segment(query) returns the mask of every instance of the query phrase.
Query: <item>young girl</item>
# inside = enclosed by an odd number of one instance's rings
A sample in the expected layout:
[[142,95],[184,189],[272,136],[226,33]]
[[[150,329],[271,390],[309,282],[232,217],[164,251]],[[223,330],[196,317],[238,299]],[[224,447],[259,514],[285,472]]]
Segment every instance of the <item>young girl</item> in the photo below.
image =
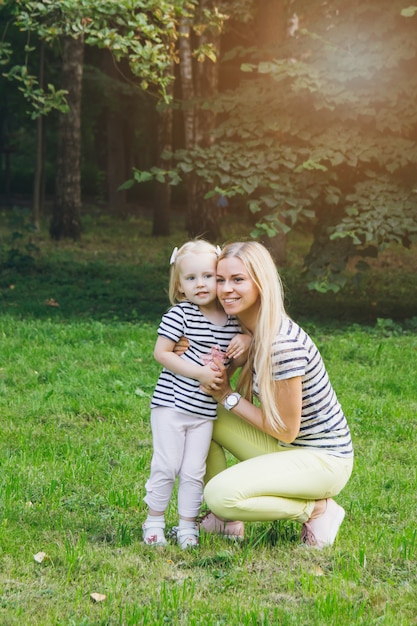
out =
[[[211,440],[213,422],[216,418],[216,401],[199,387],[210,389],[221,380],[218,376],[218,368],[213,362],[213,357],[226,364],[233,358],[233,366],[238,365],[237,358],[244,354],[245,342],[236,318],[227,315],[219,304],[216,295],[216,271],[218,250],[205,240],[195,240],[175,249],[171,257],[169,296],[172,308],[162,317],[154,352],[155,359],[164,366],[155,388],[151,404],[151,422],[153,441],[153,452],[150,477],[146,484],[146,495],[144,499],[148,507],[148,515],[143,527],[143,541],[149,545],[166,545],[164,532],[165,524],[164,513],[171,497],[175,478],[179,477],[178,501],[179,521],[176,540],[182,548],[198,545],[198,529],[196,521],[201,505],[206,458]],[[189,349],[180,356],[173,351],[176,344],[183,336],[189,340]],[[245,337],[247,345],[251,339]]]

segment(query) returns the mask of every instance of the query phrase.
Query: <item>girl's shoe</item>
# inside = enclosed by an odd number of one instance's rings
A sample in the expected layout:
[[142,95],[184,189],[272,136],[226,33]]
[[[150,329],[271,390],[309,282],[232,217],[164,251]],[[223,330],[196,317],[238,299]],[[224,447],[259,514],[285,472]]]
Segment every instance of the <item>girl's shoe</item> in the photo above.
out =
[[176,531],[176,535],[178,544],[182,549],[186,549],[189,547],[197,547],[199,544],[199,534],[198,527],[196,526],[193,528],[181,528],[177,527]]
[[145,521],[142,526],[143,532],[143,540],[145,544],[152,546],[165,546],[167,543],[164,532],[165,522],[162,518],[161,521]]
[[213,512],[209,512],[200,520],[200,528],[209,533],[216,533],[228,539],[242,541],[244,538],[244,523],[241,521],[227,521],[219,519]]
[[301,536],[301,541],[306,545],[320,549],[333,545],[340,527],[343,521],[345,514],[345,510],[332,499],[327,499],[325,512],[319,517],[311,519],[303,524],[303,528]]

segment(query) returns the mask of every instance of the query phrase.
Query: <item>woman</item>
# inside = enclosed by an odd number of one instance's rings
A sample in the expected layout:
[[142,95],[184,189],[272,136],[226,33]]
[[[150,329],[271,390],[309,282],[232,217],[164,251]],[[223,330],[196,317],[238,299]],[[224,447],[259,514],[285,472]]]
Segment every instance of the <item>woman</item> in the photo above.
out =
[[[243,537],[243,521],[295,520],[303,525],[301,539],[305,544],[321,548],[333,544],[345,514],[345,510],[332,499],[347,483],[352,471],[353,451],[348,424],[330,382],[320,354],[309,336],[287,316],[284,309],[282,285],[272,258],[264,246],[256,242],[228,244],[220,254],[217,266],[218,297],[227,314],[237,316],[244,332],[252,333],[253,340],[248,359],[239,379],[238,393],[231,388],[226,369],[220,361],[215,363],[221,370],[221,380],[205,390],[226,408],[219,407],[218,418],[214,425],[213,439],[207,461],[207,483],[203,494],[211,512],[200,523],[205,531]],[[226,469],[225,448],[241,462]]]

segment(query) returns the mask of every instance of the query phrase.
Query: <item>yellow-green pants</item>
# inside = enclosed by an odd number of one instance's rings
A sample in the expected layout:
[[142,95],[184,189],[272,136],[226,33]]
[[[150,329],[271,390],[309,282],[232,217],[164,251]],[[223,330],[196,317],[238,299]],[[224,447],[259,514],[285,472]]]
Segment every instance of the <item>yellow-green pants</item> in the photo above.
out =
[[[219,406],[218,411],[218,419],[214,424],[213,438],[207,460],[206,485],[204,495],[208,507],[219,517],[226,520],[257,521],[269,521],[283,519],[294,520],[303,523],[310,518],[316,500],[332,497],[338,494],[349,480],[353,465],[353,458],[342,458],[311,448],[305,449],[284,447],[279,441],[249,424],[234,414]],[[231,452],[240,462],[226,469],[226,459],[224,450]]]

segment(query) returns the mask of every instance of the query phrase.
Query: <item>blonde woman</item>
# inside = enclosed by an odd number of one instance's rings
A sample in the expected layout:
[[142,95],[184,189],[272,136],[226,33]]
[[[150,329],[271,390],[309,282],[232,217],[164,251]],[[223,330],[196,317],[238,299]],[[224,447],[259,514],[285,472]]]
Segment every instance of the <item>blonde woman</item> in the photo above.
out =
[[[217,300],[216,291],[216,270],[218,249],[204,240],[193,240],[174,250],[171,259],[169,294],[172,307],[162,318],[154,351],[155,358],[164,368],[158,380],[151,402],[151,422],[153,441],[153,454],[149,479],[146,484],[146,495],[144,499],[148,506],[148,516],[143,525],[143,540],[148,545],[166,545],[164,514],[170,500],[175,480],[179,478],[178,499],[179,523],[176,534],[179,546],[185,548],[198,545],[198,526],[196,522],[201,507],[206,458],[211,439],[213,422],[216,418],[216,401],[199,387],[203,386],[210,387],[220,380],[218,369],[213,363],[213,355],[225,367],[225,360],[238,364],[250,339],[242,335],[236,318],[225,313]],[[174,353],[175,344],[182,335],[189,340],[189,348],[183,356]]]
[[[252,335],[253,340],[248,359],[242,371],[236,391],[232,390],[225,367],[216,360],[221,374],[206,390],[220,404],[207,464],[205,499],[211,511],[200,523],[205,531],[243,537],[243,521],[295,520],[302,524],[301,540],[308,545],[322,548],[332,545],[346,513],[333,499],[345,486],[351,474],[353,465],[353,449],[348,424],[330,381],[319,351],[309,336],[285,314],[281,281],[272,258],[264,246],[256,242],[227,244],[219,256],[217,266],[217,292],[219,300],[228,315],[237,317],[243,330]],[[229,451],[241,462],[226,469],[225,449]]]

